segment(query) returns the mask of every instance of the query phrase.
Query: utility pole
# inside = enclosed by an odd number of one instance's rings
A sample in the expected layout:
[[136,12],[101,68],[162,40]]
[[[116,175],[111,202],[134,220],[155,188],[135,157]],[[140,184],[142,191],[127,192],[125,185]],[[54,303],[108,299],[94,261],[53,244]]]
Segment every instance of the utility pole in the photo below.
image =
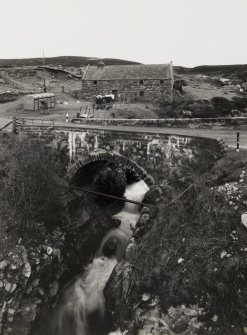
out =
[[46,88],[45,75],[45,66],[44,53],[44,49],[43,52],[43,82],[44,80],[43,88],[44,92],[46,92]]

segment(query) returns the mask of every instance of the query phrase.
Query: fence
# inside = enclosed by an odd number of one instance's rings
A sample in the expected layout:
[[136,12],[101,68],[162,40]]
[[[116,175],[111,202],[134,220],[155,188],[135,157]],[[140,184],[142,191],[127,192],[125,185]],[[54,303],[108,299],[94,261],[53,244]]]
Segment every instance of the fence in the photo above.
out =
[[7,128],[7,127],[13,123],[13,120],[11,120],[11,121],[7,123],[7,124],[0,128],[0,131],[2,131]]
[[53,125],[55,124],[55,120],[51,119],[53,120],[48,120],[33,118],[34,119],[27,118],[29,119],[25,118],[18,118],[17,120],[16,118],[16,123],[19,124],[42,124],[47,125],[51,124]]

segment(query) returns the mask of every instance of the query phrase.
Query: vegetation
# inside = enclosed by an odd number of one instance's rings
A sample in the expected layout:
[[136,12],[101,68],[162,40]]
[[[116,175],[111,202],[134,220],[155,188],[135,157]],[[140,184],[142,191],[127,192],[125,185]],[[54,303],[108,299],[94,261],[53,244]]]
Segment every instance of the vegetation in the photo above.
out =
[[[217,188],[212,187],[212,181],[219,182],[212,178],[213,174],[225,168],[222,161],[212,172],[197,179],[198,175],[193,174],[188,165],[177,173],[175,177],[169,179],[161,185],[165,199],[164,203],[154,223],[146,229],[143,236],[138,236],[138,247],[134,262],[138,274],[136,280],[136,292],[141,294],[147,291],[159,296],[164,312],[170,307],[182,304],[198,304],[203,307],[205,312],[202,316],[208,327],[213,327],[214,333],[225,334],[225,329],[229,329],[232,325],[237,326],[246,326],[246,308],[247,298],[246,287],[247,269],[245,248],[247,235],[246,228],[240,224],[240,213],[229,205],[225,198],[217,192]],[[187,189],[183,196],[169,206],[170,200],[174,199],[186,189]],[[229,171],[228,182],[232,179]],[[227,167],[231,159],[226,159]],[[241,163],[240,171],[242,168],[245,163]]]
[[240,97],[234,96],[236,97],[233,97],[234,108],[238,109],[238,110],[242,111],[246,110],[244,109],[247,108],[247,97]]
[[206,118],[229,117],[234,116],[232,111],[236,110],[244,113],[246,112],[245,108],[247,107],[247,97],[235,97],[231,100],[223,97],[214,97],[210,100],[206,99],[201,99],[195,100],[188,97],[182,96],[180,97],[175,97],[175,98],[170,106],[167,105],[161,101],[160,104],[160,111],[159,116],[166,118],[189,118],[187,117],[196,118]]
[[200,73],[198,74],[213,75],[220,75],[223,77],[227,77],[232,75],[241,76],[241,74],[246,73],[247,69],[247,64],[242,64],[244,65],[215,65],[217,66],[210,65],[198,66],[187,70],[187,73],[195,74]]
[[226,116],[230,114],[234,106],[232,102],[227,99],[223,97],[215,97],[211,99],[211,102],[215,112],[220,116]]
[[66,169],[66,159],[62,152],[52,148],[43,146],[38,140],[21,139],[12,137],[11,139],[2,137],[0,147],[0,187],[1,191],[0,198],[0,215],[7,221],[8,229],[16,229],[20,237],[27,234],[33,238],[35,237],[31,233],[35,232],[37,236],[40,228],[42,230],[44,225],[49,230],[54,228],[57,225],[61,225],[65,218],[65,210],[61,201],[61,195],[66,191],[67,185],[64,180]]

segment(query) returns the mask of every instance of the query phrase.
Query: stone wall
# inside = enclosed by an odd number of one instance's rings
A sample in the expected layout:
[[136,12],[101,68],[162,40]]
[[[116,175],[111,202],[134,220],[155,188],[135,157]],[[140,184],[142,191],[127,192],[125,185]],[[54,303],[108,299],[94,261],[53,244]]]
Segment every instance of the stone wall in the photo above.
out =
[[82,95],[85,97],[91,97],[99,94],[103,95],[107,94],[111,94],[113,90],[118,90],[118,99],[125,101],[150,101],[162,99],[170,103],[172,99],[172,79],[165,79],[161,81],[158,79],[146,80],[148,79],[142,81],[143,83],[139,80],[100,80],[96,81],[88,80],[82,80]]
[[56,126],[56,127],[25,125],[19,125],[18,129],[21,135],[25,135],[31,138],[38,138],[41,142],[66,150],[70,158],[70,166],[69,170],[74,169],[74,173],[69,173],[70,178],[83,163],[83,161],[87,162],[90,160],[97,160],[104,159],[99,155],[108,153],[108,157],[117,157],[111,159],[118,159],[119,156],[125,157],[124,164],[128,164],[132,165],[133,170],[143,169],[154,178],[155,181],[158,185],[162,177],[162,173],[166,168],[168,164],[178,164],[184,158],[191,159],[198,158],[202,152],[205,161],[215,160],[215,158],[220,157],[223,151],[223,144],[213,139],[208,139],[196,137],[175,136],[174,135],[131,132],[110,130],[68,128]]
[[101,119],[97,118],[87,119],[72,119],[72,122],[83,124],[99,125],[129,126],[152,127],[158,127],[191,128],[206,128],[210,129],[217,128],[223,128],[225,127],[233,129],[247,129],[247,117],[238,117],[236,118],[208,118],[178,119]]

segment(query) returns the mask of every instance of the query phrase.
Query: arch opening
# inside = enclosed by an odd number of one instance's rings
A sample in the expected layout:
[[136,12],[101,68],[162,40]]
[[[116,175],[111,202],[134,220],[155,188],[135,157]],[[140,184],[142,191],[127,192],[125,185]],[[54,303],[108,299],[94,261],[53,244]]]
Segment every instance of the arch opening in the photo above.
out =
[[[87,201],[91,202],[92,206],[95,206],[104,214],[111,217],[123,209],[125,202],[118,199],[107,197],[109,196],[113,196],[124,199],[124,194],[127,187],[132,184],[141,180],[145,182],[150,189],[151,189],[154,184],[152,177],[148,175],[144,169],[134,162],[123,156],[106,153],[88,156],[86,160],[77,162],[70,171],[70,187],[73,193],[72,201],[69,204],[69,213],[71,218],[77,225],[81,225],[83,210]],[[87,193],[88,190],[99,193],[101,195]]]

